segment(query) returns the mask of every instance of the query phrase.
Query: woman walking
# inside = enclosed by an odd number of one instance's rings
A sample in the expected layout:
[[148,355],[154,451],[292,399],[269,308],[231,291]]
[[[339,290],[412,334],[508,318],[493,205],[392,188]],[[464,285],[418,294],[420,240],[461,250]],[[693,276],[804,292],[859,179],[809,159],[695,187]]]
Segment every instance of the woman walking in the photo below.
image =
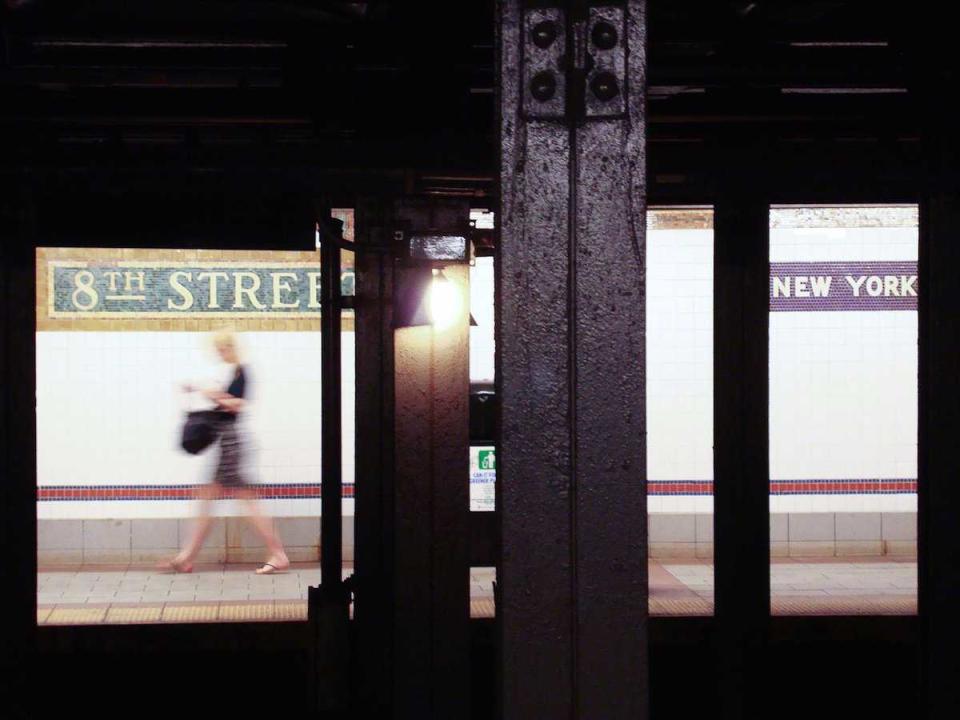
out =
[[261,512],[254,490],[245,481],[243,464],[246,448],[239,422],[247,401],[248,379],[245,367],[241,364],[235,336],[230,331],[221,331],[214,336],[214,345],[221,360],[231,366],[230,380],[225,389],[201,389],[186,385],[183,389],[187,392],[198,390],[216,405],[216,424],[219,436],[220,456],[212,481],[200,489],[200,511],[189,542],[176,557],[164,564],[165,568],[176,572],[189,573],[193,567],[193,560],[201,548],[213,522],[210,513],[210,504],[219,496],[221,488],[230,488],[245,506],[247,519],[264,541],[269,551],[268,559],[255,571],[259,574],[269,574],[287,569],[290,563],[279,538],[273,529],[271,520]]

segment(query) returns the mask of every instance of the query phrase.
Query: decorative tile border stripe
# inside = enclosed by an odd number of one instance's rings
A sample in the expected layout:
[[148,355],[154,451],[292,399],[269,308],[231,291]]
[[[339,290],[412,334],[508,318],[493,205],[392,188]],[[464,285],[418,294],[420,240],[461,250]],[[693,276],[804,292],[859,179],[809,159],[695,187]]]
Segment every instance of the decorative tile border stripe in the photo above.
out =
[[[770,484],[770,494],[775,495],[846,494],[912,494],[917,492],[917,484],[915,479],[905,478],[872,478],[868,479],[810,479],[772,480]],[[677,480],[669,481],[649,480],[648,485],[648,495],[655,496],[696,495],[713,495],[713,482],[701,480]]]
[[770,209],[770,229],[795,228],[799,229],[824,228],[850,229],[855,228],[917,228],[919,223],[919,208],[915,205],[868,206],[832,206],[774,207]]
[[771,481],[771,494],[780,495],[803,494],[913,494],[917,492],[917,483],[915,479],[819,479],[815,480],[777,480]]
[[[134,485],[112,486],[43,486],[37,488],[37,500],[41,502],[58,501],[155,501],[192,500],[203,485],[170,485],[156,486]],[[851,494],[916,494],[917,480],[908,478],[870,478],[866,479],[809,479],[773,480],[770,484],[770,495]],[[649,480],[647,493],[652,496],[712,496],[714,483],[708,480]],[[321,485],[317,483],[251,485],[260,499],[315,499],[321,497]],[[355,485],[344,484],[342,488],[342,498],[355,498]],[[228,491],[220,497],[231,497]]]
[[909,311],[917,309],[918,274],[916,261],[896,262],[795,262],[770,264],[770,311]]
[[650,480],[648,483],[648,495],[668,496],[681,495],[707,495],[709,496],[713,494],[713,482],[701,480],[682,480],[668,481]]
[[709,208],[685,208],[667,209],[658,208],[648,210],[647,217],[647,230],[713,230],[713,210]]
[[[41,502],[48,501],[155,501],[188,500],[194,499],[198,490],[205,485],[168,485],[158,486],[138,485],[100,486],[42,486],[37,488],[37,500]],[[321,497],[321,483],[266,484],[250,486],[260,499],[312,499]],[[354,485],[345,483],[342,487],[342,498],[354,498]],[[230,490],[221,493],[220,498],[228,498],[232,496]]]

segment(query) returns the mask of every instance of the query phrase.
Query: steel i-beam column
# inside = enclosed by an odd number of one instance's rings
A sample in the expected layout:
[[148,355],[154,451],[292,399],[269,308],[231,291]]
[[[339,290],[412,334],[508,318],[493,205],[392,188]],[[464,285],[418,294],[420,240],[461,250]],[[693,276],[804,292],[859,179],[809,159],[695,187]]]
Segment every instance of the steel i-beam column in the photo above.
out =
[[498,503],[502,549],[497,578],[502,717],[506,720],[541,718],[644,718],[647,713],[647,573],[645,415],[645,148],[644,144],[645,8],[644,1],[547,3],[505,0],[500,3],[499,46],[501,158],[501,233],[498,269],[498,392],[500,397]]
[[929,39],[921,96],[925,126],[923,140],[928,172],[920,209],[919,268],[918,567],[921,675],[921,717],[936,720],[956,717],[960,710],[960,662],[957,655],[960,638],[960,539],[956,522],[960,511],[960,456],[956,448],[960,430],[960,374],[957,369],[960,350],[960,295],[957,291],[957,277],[960,270],[960,200],[956,191],[960,184],[960,143],[954,118],[941,110],[943,88],[955,85],[960,75],[960,66],[952,49],[949,24],[944,16],[940,28],[923,36]]
[[435,230],[468,225],[468,204],[400,202],[391,210],[383,200],[362,200],[358,206],[357,359],[357,466],[356,531],[357,709],[382,717],[465,718],[470,715],[469,570],[469,275],[465,259],[429,261],[441,272],[448,295],[445,323],[411,325],[429,303],[431,267],[409,254],[400,239],[406,232],[431,234]]
[[35,223],[33,195],[23,187],[19,192],[10,192],[0,203],[0,231],[4,238],[0,255],[3,269],[0,290],[4,310],[0,319],[0,369],[6,385],[3,395],[3,416],[0,422],[0,446],[4,461],[4,478],[0,492],[0,537],[8,557],[0,575],[6,601],[4,637],[0,651],[0,695],[5,711],[16,717],[34,702],[38,681],[34,687],[36,626],[37,530],[36,507],[36,385],[34,333],[36,328]]
[[[769,210],[766,200],[738,191],[721,193],[715,206],[714,373],[714,504],[715,610],[718,631],[718,663],[722,703],[721,718],[751,718],[750,709],[762,693],[763,685],[758,678],[770,603],[769,524],[769,457],[768,424]],[[727,177],[727,186],[736,184],[736,178]],[[731,164],[735,159],[720,153]]]
[[[395,717],[466,719],[470,714],[468,513],[469,509],[469,361],[468,266],[458,265],[445,268],[443,273],[460,298],[460,317],[449,327],[434,325],[397,328],[394,337],[395,440],[394,493],[394,620],[393,624]],[[399,266],[395,276],[398,285],[409,281],[408,274],[420,271]]]
[[356,237],[360,249],[356,257],[356,407],[355,570],[356,584],[354,614],[356,621],[356,707],[378,717],[386,717],[392,702],[389,677],[392,648],[390,640],[392,636],[391,591],[394,579],[392,559],[393,535],[393,460],[394,448],[393,425],[393,322],[392,315],[393,277],[391,256],[370,249],[383,242],[382,229],[388,227],[390,214],[385,200],[378,198],[360,198],[356,212]]

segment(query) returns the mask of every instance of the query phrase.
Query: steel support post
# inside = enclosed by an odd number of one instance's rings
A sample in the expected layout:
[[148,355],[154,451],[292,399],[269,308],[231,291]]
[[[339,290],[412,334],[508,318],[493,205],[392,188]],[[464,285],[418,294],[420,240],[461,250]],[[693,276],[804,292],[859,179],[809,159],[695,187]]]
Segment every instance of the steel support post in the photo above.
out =
[[341,233],[330,226],[330,217],[320,217],[324,225],[321,249],[321,306],[322,433],[321,581],[320,587],[309,587],[308,598],[309,617],[313,640],[313,673],[316,707],[330,717],[340,717],[349,709],[350,691],[349,593],[342,580],[342,485],[341,346],[340,327],[341,323],[340,248]]
[[[395,569],[394,644],[396,717],[467,718],[470,713],[469,586],[469,362],[468,267],[460,265],[444,268],[444,274],[460,297],[461,315],[451,327],[427,326],[397,328],[394,338],[395,436],[394,555]],[[407,281],[405,275],[413,271],[399,266],[396,277],[397,284]]]
[[645,106],[645,5],[643,1],[540,3],[504,0],[500,4],[498,48],[501,149],[501,233],[498,268],[498,391],[500,402],[497,502],[501,520],[498,608],[502,718],[506,720],[542,718],[642,718],[647,716],[647,547],[645,421]]
[[377,717],[389,717],[392,700],[392,682],[390,678],[393,627],[392,592],[395,577],[393,563],[393,499],[394,437],[393,432],[394,380],[392,303],[393,287],[393,261],[387,254],[367,251],[384,241],[382,232],[390,223],[390,211],[385,200],[365,197],[357,202],[355,233],[359,249],[356,255],[356,313],[355,317],[356,377],[355,589],[356,650],[355,685],[357,689],[356,706]]
[[321,353],[322,375],[322,503],[321,558],[322,582],[331,586],[340,584],[342,580],[342,468],[341,345],[340,328],[341,324],[340,247],[332,241],[325,241],[321,248],[322,324]]
[[[469,276],[466,264],[447,265],[442,273],[460,298],[460,312],[449,327],[429,325],[394,328],[396,288],[410,289],[431,271],[384,253],[393,228],[410,220],[405,204],[392,211],[375,202],[362,201],[358,207],[357,358],[357,490],[356,590],[358,706],[384,717],[466,718],[470,715],[469,570]],[[410,210],[418,218],[447,211],[432,207]],[[467,206],[457,210],[466,227]]]
[[960,514],[960,453],[956,452],[960,429],[960,294],[956,289],[960,270],[960,139],[953,116],[942,109],[942,88],[954,86],[960,77],[960,69],[952,47],[948,20],[944,16],[940,31],[929,33],[930,56],[924,67],[922,102],[926,124],[923,137],[927,174],[920,212],[919,277],[918,567],[921,670],[921,717],[938,720],[960,716],[960,538],[957,519]]
[[1,255],[3,271],[0,275],[0,296],[4,309],[0,316],[0,372],[4,378],[3,413],[0,423],[0,448],[4,464],[2,488],[0,492],[0,538],[8,559],[0,573],[0,584],[5,596],[4,638],[0,652],[0,700],[11,717],[27,717],[34,702],[33,673],[38,670],[34,656],[36,632],[37,525],[36,520],[36,406],[35,336],[36,326],[35,238],[33,218],[33,196],[25,189],[10,193],[0,203],[0,234],[3,238]]
[[721,714],[724,718],[748,718],[748,706],[764,691],[758,679],[770,604],[769,527],[769,444],[768,435],[769,209],[764,200],[736,192],[721,194],[715,206],[714,223],[715,250],[714,281],[714,501],[715,609],[718,631],[718,660],[722,703]]

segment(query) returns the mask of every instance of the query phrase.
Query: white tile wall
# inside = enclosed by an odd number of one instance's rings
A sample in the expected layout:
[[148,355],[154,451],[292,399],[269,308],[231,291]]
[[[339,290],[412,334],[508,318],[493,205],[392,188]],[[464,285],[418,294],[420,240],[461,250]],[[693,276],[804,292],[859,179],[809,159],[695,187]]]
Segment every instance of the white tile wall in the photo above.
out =
[[[917,317],[915,312],[771,313],[770,345],[771,423],[771,477],[775,479],[916,477],[917,373]],[[650,230],[647,237],[647,327],[648,477],[654,480],[712,478],[712,230]],[[917,260],[917,228],[776,228],[771,231],[771,262]],[[771,497],[771,513],[916,512],[916,495],[796,495]],[[648,513],[712,513],[712,497],[649,497]]]
[[[206,483],[216,462],[216,450],[193,457],[179,449],[178,440],[185,409],[203,405],[178,390],[183,382],[225,385],[226,367],[216,361],[208,333],[148,332],[37,332],[37,412],[38,484],[43,485],[142,485]],[[242,357],[249,370],[250,404],[243,421],[250,440],[249,474],[255,482],[320,482],[320,335],[316,332],[248,332],[240,335]],[[194,511],[193,503],[173,501],[38,502],[38,518],[100,519],[181,517]],[[354,334],[343,333],[343,427],[354,427]],[[273,515],[305,516],[319,513],[319,500],[266,500],[264,509]],[[344,432],[343,481],[354,480],[353,432]],[[217,515],[241,515],[242,509],[231,500],[215,504]],[[352,501],[343,510],[352,512]]]
[[[713,231],[708,229],[649,229],[647,235],[647,343],[646,347],[648,478],[658,480],[710,480],[713,476],[713,411],[712,407],[713,357]],[[712,512],[712,498],[682,497],[650,497],[647,512]]]
[[[770,479],[853,478],[915,478],[917,473],[917,312],[775,312],[770,314]],[[872,228],[772,228],[769,248],[771,262],[812,261],[917,261],[918,231],[916,227]],[[846,495],[785,496],[771,499],[771,511],[793,513],[907,511],[915,507],[915,495]]]
[[[177,386],[184,381],[223,381],[206,333],[38,332],[37,341],[38,478],[41,485],[201,483],[208,479],[215,456],[187,456],[177,446],[185,401]],[[916,312],[792,313],[771,313],[771,478],[916,477]],[[647,404],[648,478],[660,480],[712,479],[713,413],[713,234],[711,230],[649,230],[647,240]],[[320,335],[315,332],[245,332],[241,339],[250,370],[252,401],[246,424],[256,447],[251,472],[259,483],[320,482]],[[916,228],[859,228],[855,229],[772,229],[770,261],[917,260]],[[471,328],[471,379],[475,382],[493,381],[493,259],[480,257],[471,271],[471,311],[478,325]],[[808,495],[771,497],[771,513],[860,512],[915,513],[915,495]],[[193,502],[39,502],[40,518],[107,519],[181,517],[194,513]],[[353,479],[353,333],[343,333],[344,481]],[[648,513],[700,514],[713,512],[712,496],[650,496]],[[273,516],[319,516],[320,500],[274,500],[263,503]],[[240,515],[243,509],[229,500],[216,503],[217,516]],[[344,514],[352,514],[353,501],[344,501]]]
[[494,364],[495,351],[494,332],[494,259],[490,257],[476,258],[475,265],[470,268],[470,313],[478,325],[470,327],[470,382],[481,383],[491,383],[495,380]]

